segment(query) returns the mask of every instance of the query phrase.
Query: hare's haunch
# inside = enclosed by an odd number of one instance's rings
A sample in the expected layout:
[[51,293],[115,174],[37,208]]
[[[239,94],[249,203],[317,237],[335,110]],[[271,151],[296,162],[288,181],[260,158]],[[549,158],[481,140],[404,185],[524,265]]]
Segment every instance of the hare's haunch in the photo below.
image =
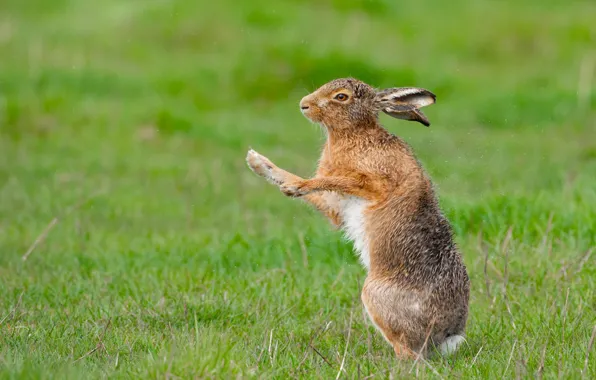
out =
[[287,196],[300,197],[323,213],[334,225],[344,230],[368,271],[362,292],[362,300],[371,320],[391,345],[399,358],[426,356],[435,349],[444,354],[452,353],[463,341],[468,312],[469,280],[465,266],[453,240],[451,226],[441,211],[431,182],[410,148],[403,140],[383,129],[378,117],[380,111],[396,118],[431,125],[419,108],[435,103],[435,96],[430,91],[419,88],[392,88],[379,91],[358,80],[349,78],[331,81],[302,99],[299,106],[307,118],[322,125],[327,131],[328,138],[323,148],[316,175],[312,178],[305,179],[279,168],[268,159],[253,150],[249,151],[246,160],[252,170],[278,187]]

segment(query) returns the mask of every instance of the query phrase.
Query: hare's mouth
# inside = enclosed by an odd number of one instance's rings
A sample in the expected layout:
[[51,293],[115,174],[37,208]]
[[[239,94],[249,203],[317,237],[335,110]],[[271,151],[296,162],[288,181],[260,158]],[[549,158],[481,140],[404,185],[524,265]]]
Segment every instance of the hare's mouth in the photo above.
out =
[[321,116],[321,109],[317,104],[309,103],[311,102],[306,102],[302,101],[300,105],[300,110],[303,115],[309,120],[316,123],[320,122]]
[[301,105],[300,108],[301,112],[304,116],[309,117],[309,113],[310,115],[312,110],[312,107],[308,106],[305,106]]
[[301,105],[300,108],[302,114],[306,117],[310,119],[310,117],[312,113],[312,107],[303,105]]
[[320,122],[319,117],[316,115],[312,114],[312,112],[307,110],[306,112],[304,111],[302,112],[304,117],[311,122],[316,123]]

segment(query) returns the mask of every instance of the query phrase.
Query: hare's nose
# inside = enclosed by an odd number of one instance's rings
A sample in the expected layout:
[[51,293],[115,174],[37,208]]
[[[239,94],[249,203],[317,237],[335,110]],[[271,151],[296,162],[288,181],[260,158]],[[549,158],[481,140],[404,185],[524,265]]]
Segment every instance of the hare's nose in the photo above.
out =
[[310,108],[310,101],[309,96],[305,96],[305,97],[301,99],[300,104],[300,109],[304,111]]

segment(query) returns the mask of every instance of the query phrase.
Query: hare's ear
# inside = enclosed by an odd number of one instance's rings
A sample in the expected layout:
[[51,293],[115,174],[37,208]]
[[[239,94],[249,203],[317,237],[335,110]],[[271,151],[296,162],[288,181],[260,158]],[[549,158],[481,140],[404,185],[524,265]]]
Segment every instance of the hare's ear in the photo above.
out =
[[383,112],[395,118],[419,122],[426,126],[431,125],[426,116],[418,109],[436,103],[436,96],[431,92],[425,89],[408,87],[402,88],[392,88],[380,91],[376,94],[375,101],[378,110]]

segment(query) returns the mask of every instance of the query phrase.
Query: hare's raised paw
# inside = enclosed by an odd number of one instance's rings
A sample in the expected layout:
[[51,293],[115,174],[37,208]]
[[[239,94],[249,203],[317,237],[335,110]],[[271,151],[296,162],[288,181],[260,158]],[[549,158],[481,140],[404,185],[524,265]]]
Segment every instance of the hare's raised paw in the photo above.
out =
[[306,188],[306,187],[304,182],[293,182],[291,183],[283,184],[279,186],[280,189],[284,195],[292,197],[300,197],[306,195],[311,192]]
[[247,164],[252,171],[261,176],[266,178],[270,178],[272,173],[271,173],[274,166],[268,159],[255,151],[251,149],[247,152],[246,160]]

